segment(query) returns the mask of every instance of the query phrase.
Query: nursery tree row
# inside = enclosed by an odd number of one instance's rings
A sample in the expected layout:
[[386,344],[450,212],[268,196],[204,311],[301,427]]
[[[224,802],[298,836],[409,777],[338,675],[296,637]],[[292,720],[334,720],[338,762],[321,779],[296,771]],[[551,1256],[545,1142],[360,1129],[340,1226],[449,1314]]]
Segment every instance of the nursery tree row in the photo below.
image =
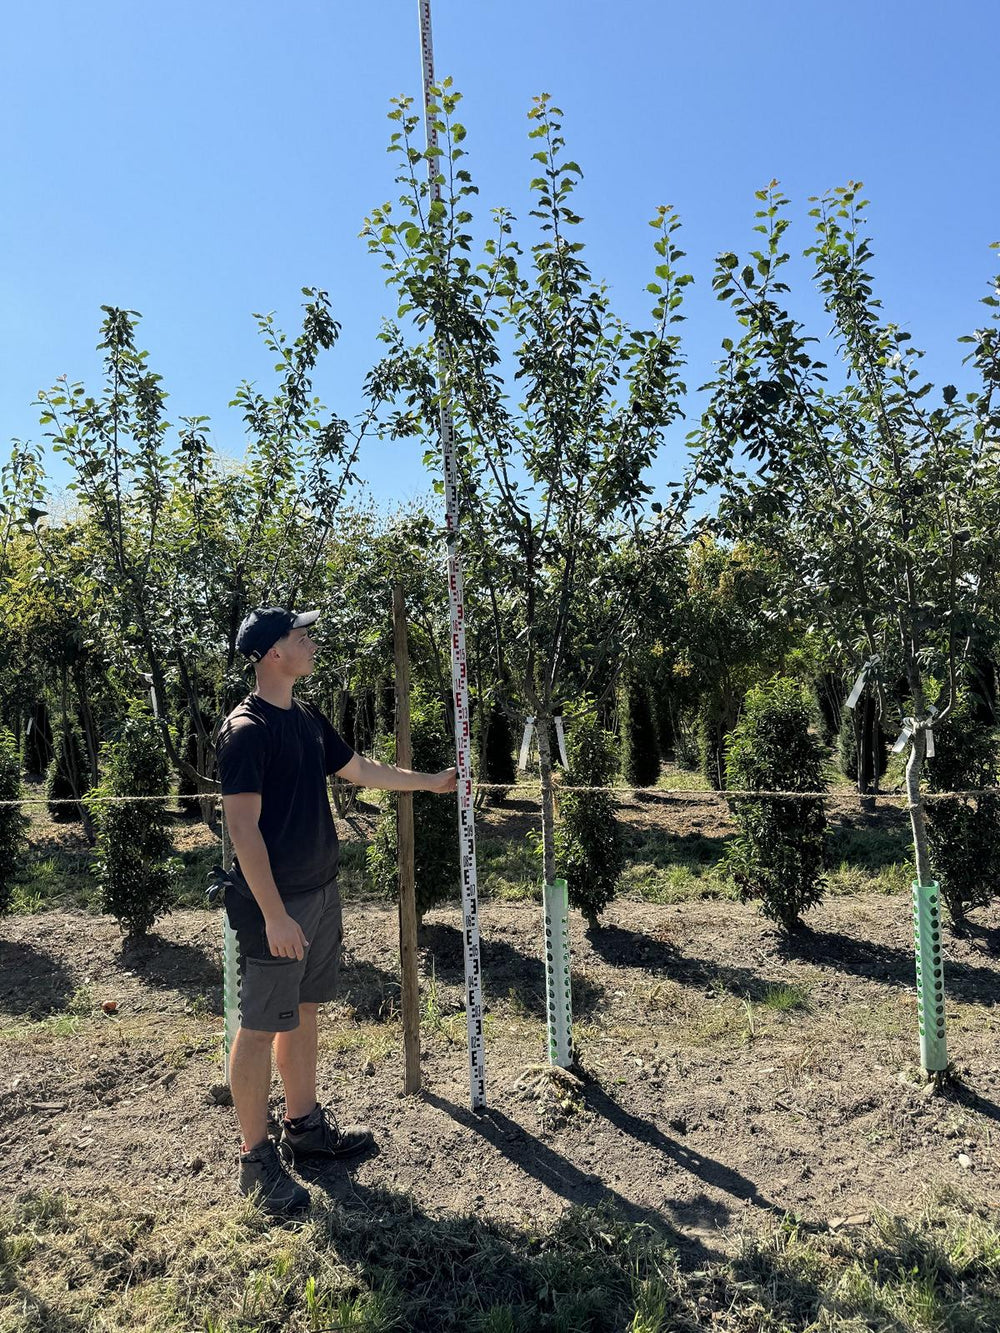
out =
[[[925,765],[930,732],[942,747],[957,715],[989,737],[995,720],[998,601],[996,512],[1000,512],[1000,354],[996,281],[983,299],[986,318],[965,337],[964,390],[929,383],[910,335],[881,310],[861,188],[852,183],[812,202],[805,252],[834,335],[818,337],[797,318],[789,280],[792,207],[775,182],[759,192],[750,246],[720,254],[711,282],[724,308],[720,362],[692,370],[709,395],[670,484],[654,491],[649,469],[689,405],[681,326],[688,284],[678,213],[661,206],[651,220],[647,319],[626,320],[590,269],[574,197],[582,170],[568,153],[560,113],[547,96],[536,99],[527,118],[533,170],[525,218],[504,207],[479,215],[456,91],[443,87],[438,100],[437,199],[430,196],[412,104],[401,98],[390,113],[398,199],[373,209],[362,231],[396,301],[351,416],[323,405],[312,390],[318,358],[334,354],[339,328],[326,292],[304,288],[302,328],[293,338],[259,315],[260,332],[275,360],[272,385],[238,384],[232,402],[246,445],[237,464],[214,441],[230,434],[199,415],[167,420],[167,391],[139,345],[137,313],[106,306],[100,332],[105,371],[98,385],[61,380],[39,396],[39,438],[14,444],[0,496],[0,716],[29,775],[51,770],[51,794],[92,828],[84,794],[108,778],[101,751],[142,707],[185,798],[214,818],[214,743],[220,721],[249,686],[234,640],[246,609],[262,604],[322,607],[324,645],[310,690],[353,744],[371,750],[392,730],[390,586],[404,585],[422,726],[448,735],[450,672],[437,429],[445,405],[456,427],[479,778],[508,786],[524,718],[534,716],[542,800],[542,874],[551,883],[582,837],[558,828],[553,790],[555,716],[580,730],[569,765],[578,786],[619,771],[634,786],[656,783],[664,755],[700,769],[720,791],[749,769],[729,753],[750,694],[780,676],[805,688],[812,736],[833,747],[868,804],[884,771],[887,745],[904,729],[917,878],[931,876]],[[383,440],[385,463],[420,440],[435,499],[380,515],[359,500],[358,450],[369,435]],[[57,490],[45,472],[55,455],[71,480]],[[842,707],[853,682],[864,675],[856,708]]]

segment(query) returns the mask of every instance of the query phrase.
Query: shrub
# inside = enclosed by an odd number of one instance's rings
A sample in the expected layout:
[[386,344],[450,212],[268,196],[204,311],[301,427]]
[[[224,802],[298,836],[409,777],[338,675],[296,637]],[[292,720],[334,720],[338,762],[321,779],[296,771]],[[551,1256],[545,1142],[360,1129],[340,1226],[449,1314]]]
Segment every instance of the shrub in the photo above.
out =
[[[517,772],[514,751],[514,739],[507,710],[498,704],[484,711],[483,724],[479,732],[478,759],[477,769],[480,781],[508,788],[516,782]],[[505,790],[488,793],[493,802],[501,802],[506,794]]]
[[686,770],[694,771],[700,767],[700,745],[699,741],[700,721],[700,710],[698,706],[672,712],[674,726],[674,758],[677,765]]
[[53,741],[47,706],[43,700],[32,706],[28,719],[25,734],[23,750],[23,760],[26,773],[39,777],[46,774],[53,757]]
[[844,704],[846,696],[842,680],[838,674],[831,672],[824,672],[815,677],[813,683],[817,707],[819,712],[821,736],[824,744],[830,746],[836,742],[842,728],[845,713]]
[[87,805],[94,818],[97,832],[96,878],[100,889],[102,911],[115,917],[126,935],[136,938],[147,935],[159,914],[170,908],[178,872],[178,863],[173,857],[165,800],[110,803],[108,797],[160,795],[168,791],[172,772],[156,723],[149,717],[133,714],[126,719],[116,738],[102,746],[103,781],[88,794]]
[[725,766],[733,728],[739,715],[740,701],[730,696],[725,699],[710,693],[704,695],[697,710],[697,753],[701,775],[716,792],[725,792]]
[[622,768],[626,781],[634,787],[642,788],[655,785],[660,775],[660,750],[651,710],[649,691],[645,682],[637,677],[627,681],[621,692],[619,719],[622,754]]
[[53,756],[46,775],[46,794],[50,817],[56,822],[72,822],[82,819],[85,813],[82,804],[59,804],[85,795],[90,786],[90,772],[79,731],[68,718],[63,717],[58,725],[53,741]]
[[[556,863],[567,882],[570,905],[581,910],[591,927],[596,926],[600,914],[614,897],[625,863],[624,843],[612,793],[599,791],[566,791],[559,794],[560,818],[556,827]],[[569,766],[567,777],[569,786],[606,786],[613,782],[616,772],[617,756],[614,738],[600,726],[592,705],[585,700],[567,717],[566,741]]]
[[[729,803],[740,830],[726,855],[725,864],[742,899],[760,898],[763,912],[790,932],[802,927],[801,913],[821,900],[825,886],[823,872],[826,817],[822,798],[732,797]],[[802,686],[791,680],[779,677],[749,692],[741,718],[729,739],[727,782],[730,790],[817,791],[822,787],[822,749],[810,730],[812,706]]]
[[[460,862],[455,799],[428,792],[415,792],[413,796],[415,889],[418,922],[434,906],[453,897],[459,884]],[[438,697],[415,688],[411,696],[411,738],[414,770],[434,773],[455,765],[454,743],[447,727],[444,705]],[[397,797],[393,792],[385,797],[373,841],[366,856],[369,881],[377,890],[391,897],[398,894]],[[395,743],[387,737],[382,743],[380,757],[389,762],[394,761]]]
[[[0,916],[9,911],[13,893],[13,882],[25,844],[25,834],[29,822],[19,805],[7,806],[0,804]],[[21,779],[18,749],[13,735],[4,729],[0,734],[0,802],[18,800],[21,795]]]
[[[860,729],[864,721],[866,707],[871,709],[872,701],[863,694],[855,710],[844,707],[841,716],[841,725],[837,740],[838,748],[838,765],[845,776],[856,781],[858,777],[858,753]],[[878,779],[884,775],[888,766],[890,740],[876,718],[874,722],[874,747]]]
[[671,697],[664,688],[652,688],[650,694],[653,717],[659,748],[660,758],[665,761],[670,759],[675,750],[675,728]]
[[[926,802],[928,839],[934,873],[956,933],[964,933],[968,910],[988,904],[997,893],[996,883],[1000,870],[1000,795],[985,791],[974,797],[950,797]],[[967,690],[960,697],[939,734],[935,731],[935,756],[926,762],[929,791],[959,791],[1000,785],[997,731],[978,722],[977,702]]]

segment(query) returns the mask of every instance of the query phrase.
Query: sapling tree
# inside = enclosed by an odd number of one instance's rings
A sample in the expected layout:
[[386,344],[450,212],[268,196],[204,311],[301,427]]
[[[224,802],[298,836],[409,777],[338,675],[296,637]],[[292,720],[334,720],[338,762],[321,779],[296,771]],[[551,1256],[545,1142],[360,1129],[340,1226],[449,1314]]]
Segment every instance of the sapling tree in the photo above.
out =
[[[885,318],[874,292],[872,247],[863,230],[865,204],[856,185],[840,188],[815,203],[816,242],[808,250],[845,370],[841,384],[832,387],[811,340],[785,306],[787,201],[774,184],[760,192],[756,229],[763,239],[743,264],[734,252],[719,256],[714,283],[720,298],[732,305],[743,331],[738,341],[725,340],[726,357],[702,425],[705,477],[722,487],[718,526],[729,535],[751,535],[781,556],[773,595],[785,614],[822,628],[855,675],[868,663],[867,677],[877,693],[884,726],[905,728],[911,745],[905,774],[918,884],[932,883],[921,780],[929,730],[947,723],[963,662],[996,616],[996,515],[1000,510],[1000,365],[996,295],[986,297],[993,319],[969,338],[980,385],[962,397],[952,385],[933,397],[907,332]],[[758,468],[753,476],[740,469],[741,452]]]
[[[105,306],[100,348],[104,353],[104,386],[96,396],[64,378],[40,397],[41,417],[55,453],[61,454],[74,475],[69,487],[96,539],[93,560],[97,602],[89,629],[115,652],[115,669],[132,681],[135,695],[151,690],[156,703],[161,738],[175,768],[191,777],[202,794],[213,790],[214,736],[207,719],[220,720],[235,684],[235,640],[239,622],[251,604],[294,600],[312,590],[340,499],[352,478],[360,440],[373,415],[369,408],[356,427],[324,409],[312,392],[311,376],[320,353],[334,345],[339,332],[325,292],[306,288],[302,333],[290,342],[267,314],[257,317],[266,347],[276,357],[277,392],[269,398],[248,381],[241,385],[232,404],[241,411],[250,442],[243,466],[225,471],[211,445],[207,417],[182,417],[176,429],[165,418],[166,391],[136,344],[136,312]],[[31,517],[45,501],[45,492],[33,446],[22,446],[13,471],[20,481],[9,505]],[[168,703],[178,696],[188,717],[187,729],[170,728]],[[177,742],[182,729],[195,738],[193,764]]]
[[[679,272],[678,218],[665,207],[653,219],[655,261],[652,324],[635,329],[613,312],[608,293],[590,274],[572,201],[581,168],[566,156],[560,113],[547,96],[537,98],[528,116],[537,174],[531,184],[533,237],[515,240],[516,219],[507,209],[497,209],[477,260],[471,207],[476,188],[464,164],[464,128],[454,120],[460,96],[445,83],[434,111],[440,148],[432,149],[442,198],[433,200],[423,172],[427,155],[413,143],[419,121],[408,98],[394,103],[391,150],[401,162],[399,206],[386,203],[367,219],[365,233],[399,298],[398,319],[383,330],[387,351],[377,381],[396,402],[387,426],[394,434],[435,436],[441,402],[449,401],[454,422],[471,618],[491,623],[500,676],[536,719],[542,794],[543,872],[547,884],[556,881],[551,724],[564,690],[567,661],[590,660],[593,670],[621,655],[642,615],[644,589],[654,583],[657,555],[670,546],[694,485],[673,488],[669,511],[652,519],[647,469],[662,442],[662,430],[678,417],[683,389],[677,324],[687,275]],[[581,627],[593,625],[589,603],[595,600],[608,610],[600,642],[581,639]],[[429,449],[424,459],[436,466],[437,449]]]

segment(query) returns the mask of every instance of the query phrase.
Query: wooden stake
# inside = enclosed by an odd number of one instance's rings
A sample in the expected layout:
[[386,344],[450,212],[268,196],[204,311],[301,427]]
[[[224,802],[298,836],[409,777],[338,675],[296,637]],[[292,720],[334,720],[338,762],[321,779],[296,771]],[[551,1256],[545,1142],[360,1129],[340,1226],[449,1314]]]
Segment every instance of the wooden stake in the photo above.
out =
[[[413,795],[401,791],[397,796],[397,847],[398,851],[401,994],[404,1050],[404,1093],[411,1094],[420,1090],[419,992],[417,966],[417,921],[415,897]],[[396,693],[396,764],[407,769],[413,767],[410,725],[410,675],[406,620],[402,586],[398,583],[393,586],[393,615]]]

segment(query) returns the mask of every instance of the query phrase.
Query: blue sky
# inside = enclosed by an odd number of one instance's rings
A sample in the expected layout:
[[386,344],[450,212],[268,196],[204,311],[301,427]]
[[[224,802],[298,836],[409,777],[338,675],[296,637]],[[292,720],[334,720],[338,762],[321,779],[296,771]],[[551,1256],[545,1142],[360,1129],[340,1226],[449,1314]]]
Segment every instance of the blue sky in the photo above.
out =
[[[4,439],[39,436],[33,395],[62,372],[97,385],[100,305],[123,305],[143,312],[140,340],[170,392],[170,415],[209,413],[217,446],[241,454],[240,422],[226,403],[243,377],[270,385],[271,360],[257,336],[251,312],[272,310],[293,331],[304,284],[328,288],[345,333],[316,380],[326,402],[347,414],[357,409],[380,320],[394,305],[358,233],[368,209],[393,195],[386,114],[391,96],[421,90],[416,0],[371,0],[366,6],[318,0],[171,0],[170,4],[39,0],[5,8],[0,93],[0,133],[5,201],[0,217],[0,429]],[[533,95],[546,90],[563,109],[569,149],[586,174],[576,202],[587,219],[588,260],[627,317],[642,318],[651,266],[649,218],[662,201],[680,210],[691,272],[684,337],[692,386],[707,380],[731,319],[710,292],[712,257],[722,249],[745,249],[752,237],[753,192],[776,176],[796,203],[795,250],[809,243],[806,198],[852,178],[864,180],[885,308],[926,350],[931,379],[963,383],[957,337],[981,322],[980,298],[1000,263],[989,243],[1000,238],[999,85],[995,66],[1000,10],[995,0],[815,3],[811,0],[719,0],[709,3],[575,0],[433,0],[436,67],[463,91],[470,160],[485,209],[500,202],[525,215],[531,166],[525,116]],[[418,445],[371,445],[361,462],[374,499],[387,505],[427,490]],[[683,466],[683,425],[669,437],[653,478],[663,484]],[[817,310],[805,290],[796,307],[812,320]]]

